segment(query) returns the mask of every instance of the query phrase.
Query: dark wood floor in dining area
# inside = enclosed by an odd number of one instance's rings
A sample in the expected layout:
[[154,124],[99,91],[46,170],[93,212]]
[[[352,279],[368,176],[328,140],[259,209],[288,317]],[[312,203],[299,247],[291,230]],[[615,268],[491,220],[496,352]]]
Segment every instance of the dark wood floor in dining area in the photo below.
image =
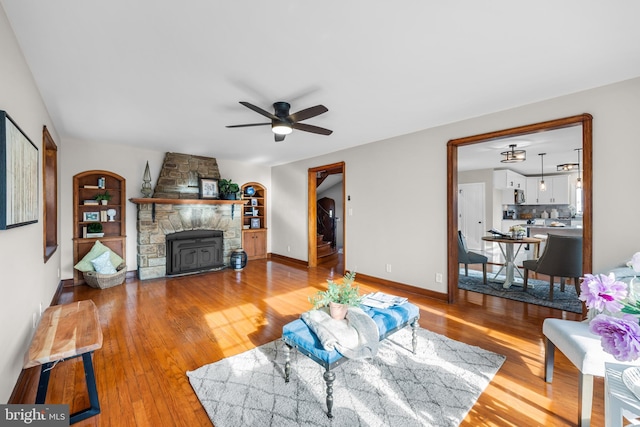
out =
[[[229,270],[175,278],[141,281],[130,279],[123,285],[103,290],[82,286],[64,289],[59,303],[90,299],[97,305],[104,336],[103,347],[94,354],[95,371],[102,413],[74,425],[81,426],[203,426],[212,425],[188,382],[186,371],[232,356],[279,338],[283,326],[311,307],[306,298],[325,286],[327,277],[339,278],[341,274],[326,268],[310,268],[273,260],[250,261],[242,273]],[[405,296],[421,308],[420,326],[460,341],[505,355],[506,361],[461,425],[468,426],[568,426],[577,424],[578,372],[562,354],[556,354],[556,367],[553,384],[546,384],[543,379],[544,346],[541,330],[543,320],[548,317],[561,317],[577,320],[576,314],[460,290],[459,301],[452,305],[395,289],[381,289],[363,280],[357,280],[364,292],[381,290]],[[75,359],[58,364],[52,372],[47,403],[71,403],[71,413],[88,405],[81,361]],[[596,378],[592,426],[604,425],[603,380]],[[25,402],[35,402],[35,384],[23,385]],[[335,386],[341,386],[338,378]]]

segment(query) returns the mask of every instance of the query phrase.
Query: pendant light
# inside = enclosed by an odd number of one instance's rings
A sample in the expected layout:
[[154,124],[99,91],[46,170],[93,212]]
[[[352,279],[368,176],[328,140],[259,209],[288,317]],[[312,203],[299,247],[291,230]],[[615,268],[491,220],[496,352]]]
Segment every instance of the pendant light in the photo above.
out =
[[504,157],[500,162],[506,163],[510,163],[521,162],[526,160],[526,150],[514,150],[518,146],[515,144],[509,144],[510,151],[506,151],[499,153]]
[[582,148],[579,148],[574,150],[578,152],[578,175],[576,183],[576,188],[582,188],[583,183],[582,182],[582,178],[580,162],[580,153],[582,150]]
[[545,154],[546,156],[546,153],[539,153],[539,156],[541,156],[541,177],[539,189],[541,191],[546,191],[546,185],[544,179],[544,163],[543,159]]

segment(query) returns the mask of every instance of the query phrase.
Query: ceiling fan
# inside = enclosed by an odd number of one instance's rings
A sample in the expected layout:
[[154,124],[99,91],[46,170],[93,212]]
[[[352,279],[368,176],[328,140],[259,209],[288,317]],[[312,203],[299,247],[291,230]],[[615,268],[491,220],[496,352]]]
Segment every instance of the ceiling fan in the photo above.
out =
[[273,114],[262,109],[250,103],[241,101],[240,104],[266,117],[271,119],[271,123],[259,123],[225,126],[228,128],[232,128],[256,126],[271,125],[273,133],[275,134],[275,141],[279,142],[284,140],[286,135],[291,133],[293,129],[324,135],[329,135],[333,132],[328,129],[298,122],[320,115],[328,111],[326,107],[322,105],[317,105],[289,115],[290,104],[286,102],[281,101],[273,103],[274,112]]

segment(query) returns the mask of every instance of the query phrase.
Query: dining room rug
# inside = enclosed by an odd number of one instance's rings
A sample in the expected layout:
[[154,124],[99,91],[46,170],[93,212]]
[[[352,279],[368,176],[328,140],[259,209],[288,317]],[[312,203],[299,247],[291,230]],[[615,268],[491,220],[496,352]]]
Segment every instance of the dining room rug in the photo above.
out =
[[418,341],[416,355],[411,352],[411,328],[404,328],[383,341],[374,360],[349,360],[335,369],[333,420],[326,416],[326,385],[323,378],[324,368],[295,350],[291,350],[291,379],[285,384],[283,342],[279,339],[238,355],[187,372],[190,383],[215,427],[260,426],[349,426],[458,426],[504,362],[504,356],[456,341],[421,328],[417,331]]
[[458,287],[461,289],[504,298],[576,313],[582,313],[582,303],[578,298],[574,284],[565,285],[565,291],[561,293],[559,283],[554,283],[554,299],[549,301],[549,282],[545,280],[529,279],[527,292],[524,292],[522,284],[515,284],[507,289],[503,288],[504,276],[498,276],[493,280],[494,273],[487,273],[487,285],[483,283],[481,271],[469,270],[469,276],[464,276],[464,269],[459,270],[459,280]]

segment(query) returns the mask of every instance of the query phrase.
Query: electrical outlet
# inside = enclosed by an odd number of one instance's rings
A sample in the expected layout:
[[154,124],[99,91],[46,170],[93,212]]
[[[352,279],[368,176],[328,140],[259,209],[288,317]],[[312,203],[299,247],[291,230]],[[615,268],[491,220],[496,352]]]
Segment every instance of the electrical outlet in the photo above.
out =
[[289,246],[287,246],[287,252],[291,252],[291,247]]
[[390,273],[391,271],[391,264],[386,264],[386,272]]
[[42,302],[40,302],[39,309],[39,317],[41,317],[43,312],[43,306]]
[[436,283],[442,283],[443,281],[443,274],[441,273],[436,273],[435,278]]
[[353,214],[353,209],[351,208],[349,208],[348,211],[349,216],[352,216]]

